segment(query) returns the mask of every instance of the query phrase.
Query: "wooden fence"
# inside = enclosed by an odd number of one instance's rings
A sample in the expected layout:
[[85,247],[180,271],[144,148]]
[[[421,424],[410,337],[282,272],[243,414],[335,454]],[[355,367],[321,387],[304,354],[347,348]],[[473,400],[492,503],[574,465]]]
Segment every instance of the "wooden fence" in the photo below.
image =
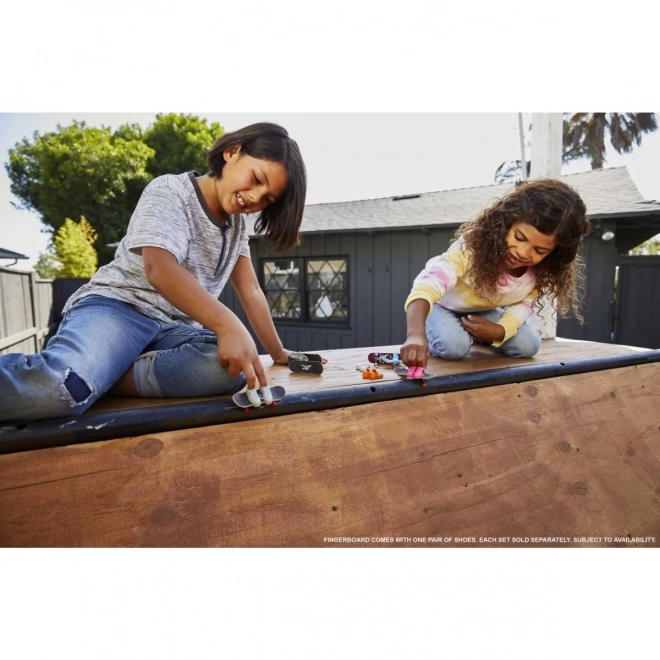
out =
[[52,280],[39,280],[34,272],[20,271],[0,267],[0,354],[14,353],[18,352],[30,354],[40,352],[43,348],[44,342],[48,334],[51,320],[53,297]]

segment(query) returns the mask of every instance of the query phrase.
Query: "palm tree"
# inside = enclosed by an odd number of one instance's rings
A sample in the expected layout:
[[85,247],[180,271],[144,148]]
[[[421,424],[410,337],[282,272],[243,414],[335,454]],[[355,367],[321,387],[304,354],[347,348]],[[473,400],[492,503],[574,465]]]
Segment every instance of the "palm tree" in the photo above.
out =
[[591,158],[592,169],[602,168],[605,160],[605,138],[608,131],[612,147],[620,154],[632,152],[633,144],[640,145],[643,133],[650,133],[657,129],[655,113],[577,113],[572,115],[565,115],[563,131],[563,155],[562,159],[564,163],[584,157]]

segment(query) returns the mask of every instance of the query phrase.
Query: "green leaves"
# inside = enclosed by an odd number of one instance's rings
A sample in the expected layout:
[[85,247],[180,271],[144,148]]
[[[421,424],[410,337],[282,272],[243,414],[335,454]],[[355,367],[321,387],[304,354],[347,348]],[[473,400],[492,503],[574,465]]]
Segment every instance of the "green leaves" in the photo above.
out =
[[67,218],[57,231],[53,243],[53,247],[49,252],[41,253],[35,269],[40,278],[51,279],[62,277],[90,277],[96,272],[98,260],[96,251],[93,246],[97,238],[97,234],[83,215],[79,223]]
[[155,123],[147,130],[144,136],[144,141],[154,152],[147,165],[147,171],[154,177],[169,173],[174,174],[195,170],[202,174],[207,172],[206,152],[225,131],[221,125],[215,122],[209,127],[205,119],[201,119],[193,115],[173,114],[157,115]]
[[152,178],[146,170],[146,162],[154,152],[140,140],[133,137],[114,136],[108,128],[89,127],[83,122],[75,122],[70,126],[42,135],[36,132],[31,140],[25,138],[9,151],[9,161],[5,166],[11,182],[11,191],[22,203],[23,207],[38,212],[44,223],[56,231],[64,224],[67,218],[85,216],[98,233],[98,247],[104,249],[105,244],[119,240],[124,233],[139,194],[136,189],[142,190]]
[[107,127],[96,128],[77,121],[67,127],[58,126],[56,131],[41,135],[36,131],[31,139],[25,138],[11,149],[5,167],[11,182],[11,191],[20,200],[22,208],[34,211],[41,216],[42,221],[55,232],[63,226],[68,218],[84,216],[97,234],[95,245],[101,265],[112,260],[114,250],[105,246],[120,240],[125,235],[128,223],[143,190],[154,177],[168,173],[177,174],[192,170],[206,172],[206,151],[224,132],[222,126],[191,115],[167,114],[158,115],[154,124],[144,131],[138,124],[125,124],[113,132]]
[[54,241],[55,255],[62,265],[59,275],[61,277],[91,277],[97,270],[97,255],[93,245],[98,235],[83,216],[79,224],[67,218],[56,234]]
[[584,157],[588,157],[591,161],[593,169],[601,168],[605,162],[606,144],[606,135],[609,134],[611,146],[619,153],[628,153],[632,151],[634,144],[640,146],[643,133],[652,132],[657,129],[655,113],[576,113],[565,115],[563,133],[563,159],[564,163]]

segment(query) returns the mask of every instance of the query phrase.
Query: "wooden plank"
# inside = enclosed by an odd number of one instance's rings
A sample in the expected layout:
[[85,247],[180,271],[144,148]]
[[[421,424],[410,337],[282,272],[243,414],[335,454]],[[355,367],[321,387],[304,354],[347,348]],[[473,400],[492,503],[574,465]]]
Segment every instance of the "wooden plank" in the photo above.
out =
[[25,340],[38,335],[37,327],[32,327],[27,329],[0,340],[0,350],[6,349],[24,341]]
[[[0,456],[0,544],[4,546],[171,546],[296,547],[342,545],[324,540],[339,537],[367,538],[367,542],[349,545],[436,546],[438,537],[454,539],[442,545],[512,546],[496,539],[564,537],[571,540],[563,546],[641,545],[639,538],[655,537],[644,545],[660,546],[660,363],[634,367],[268,419]],[[520,545],[558,545],[529,541]],[[479,537],[495,538],[493,542],[478,542]],[[436,539],[416,544],[413,538]]]
[[[532,359],[518,359],[507,357],[487,347],[474,346],[466,358],[458,361],[449,361],[433,358],[429,361],[428,372],[440,375],[450,375],[496,368],[526,366],[532,364],[567,363],[578,360],[631,354],[643,349],[618,345],[560,339],[543,340],[541,351]],[[365,361],[371,351],[397,352],[401,345],[389,345],[372,348],[354,348],[320,352],[329,360],[322,375],[310,375],[291,372],[287,366],[275,365],[269,356],[261,356],[270,385],[282,385],[288,392],[313,392],[320,389],[347,387],[363,382],[360,373],[356,369],[357,364]],[[181,403],[192,399],[136,399],[103,397],[90,410],[96,412],[139,408]],[[392,370],[381,369],[384,381],[398,379]],[[311,341],[306,345],[300,343],[300,350],[313,350]],[[207,397],[208,401],[218,397]]]

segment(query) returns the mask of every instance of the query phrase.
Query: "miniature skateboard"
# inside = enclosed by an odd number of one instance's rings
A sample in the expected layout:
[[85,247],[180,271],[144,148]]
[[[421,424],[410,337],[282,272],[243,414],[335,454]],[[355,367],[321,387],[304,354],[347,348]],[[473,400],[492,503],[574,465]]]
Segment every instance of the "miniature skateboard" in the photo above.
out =
[[290,370],[297,373],[308,373],[319,374],[323,373],[323,367],[322,358],[319,354],[305,353],[290,353],[288,358]]
[[403,380],[407,379],[416,380],[422,380],[422,386],[427,386],[425,381],[436,376],[427,372],[421,367],[408,367],[402,364],[394,367],[395,373]]
[[268,388],[262,388],[249,391],[245,389],[234,394],[232,398],[235,404],[239,407],[243,408],[245,413],[249,412],[249,407],[255,407],[259,408],[264,405],[268,405],[275,406],[277,402],[284,398],[285,394],[284,388],[280,386],[275,386]]
[[401,359],[400,354],[396,353],[369,353],[368,358],[369,362],[373,364],[377,364],[393,366],[401,364]]

